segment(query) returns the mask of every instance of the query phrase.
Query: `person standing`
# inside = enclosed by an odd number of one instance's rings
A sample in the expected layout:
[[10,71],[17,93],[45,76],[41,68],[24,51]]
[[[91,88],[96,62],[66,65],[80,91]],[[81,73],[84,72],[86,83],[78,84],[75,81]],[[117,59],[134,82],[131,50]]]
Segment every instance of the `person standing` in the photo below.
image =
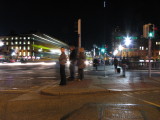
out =
[[80,48],[79,51],[77,64],[78,66],[78,81],[80,81],[84,79],[84,68],[86,67],[85,63],[86,57],[84,53],[84,48]]
[[75,79],[75,70],[77,59],[77,53],[75,47],[76,46],[70,46],[70,53],[69,57],[70,63],[69,69],[70,71],[70,75],[69,80],[72,81]]
[[115,71],[116,74],[117,72],[118,60],[115,56],[114,58],[114,62],[113,60]]
[[65,48],[62,47],[60,50],[61,50],[61,54],[59,58],[60,68],[60,74],[61,80],[59,85],[66,85],[66,78],[65,69],[65,65],[67,61],[67,57],[65,53]]
[[127,66],[127,62],[124,56],[122,60],[123,61],[121,61],[123,73],[124,78],[125,77],[126,67]]

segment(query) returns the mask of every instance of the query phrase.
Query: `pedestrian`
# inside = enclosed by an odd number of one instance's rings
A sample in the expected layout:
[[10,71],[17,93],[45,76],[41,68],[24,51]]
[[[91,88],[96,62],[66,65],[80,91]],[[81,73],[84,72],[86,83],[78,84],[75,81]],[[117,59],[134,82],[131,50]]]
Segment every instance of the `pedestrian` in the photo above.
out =
[[79,51],[78,58],[77,56],[78,60],[77,62],[78,70],[78,81],[80,81],[84,79],[84,68],[86,67],[85,63],[86,57],[84,53],[84,48],[80,48]]
[[75,69],[77,61],[77,53],[75,47],[76,46],[70,46],[70,53],[69,57],[70,63],[69,69],[70,71],[70,75],[69,80],[71,81],[75,80]]
[[122,60],[123,61],[121,61],[123,73],[124,78],[125,76],[126,69],[127,65],[127,62],[124,56]]
[[95,67],[96,71],[97,71],[99,63],[98,59],[96,57],[93,61],[93,67]]
[[113,62],[115,70],[115,73],[117,73],[118,60],[115,56],[114,58],[114,61]]
[[60,51],[61,49],[61,54],[59,58],[60,68],[60,74],[61,80],[59,85],[66,85],[66,78],[65,69],[65,65],[67,61],[67,57],[65,53],[65,48],[61,47]]

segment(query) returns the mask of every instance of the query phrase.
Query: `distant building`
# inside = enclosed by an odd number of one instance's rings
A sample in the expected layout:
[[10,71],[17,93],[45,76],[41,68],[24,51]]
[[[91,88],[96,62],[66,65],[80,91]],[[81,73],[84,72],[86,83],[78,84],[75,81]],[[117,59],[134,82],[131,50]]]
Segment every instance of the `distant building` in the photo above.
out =
[[0,41],[2,41],[4,45],[2,46],[0,50],[0,54],[4,54],[7,59],[13,58],[13,57],[17,59],[23,58],[29,60],[45,58],[57,58],[58,55],[59,57],[60,52],[59,48],[62,47],[67,48],[68,50],[69,46],[67,44],[53,37],[49,36],[45,34],[19,34],[21,35],[4,36],[0,36]]

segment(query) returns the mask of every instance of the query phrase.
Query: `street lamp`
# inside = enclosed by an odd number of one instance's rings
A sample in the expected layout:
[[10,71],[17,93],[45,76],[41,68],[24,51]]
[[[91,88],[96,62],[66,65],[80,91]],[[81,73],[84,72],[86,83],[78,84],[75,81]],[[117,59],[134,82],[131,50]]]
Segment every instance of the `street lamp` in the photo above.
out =
[[0,41],[0,47],[4,45],[4,42]]
[[[125,44],[127,47],[131,44],[131,37],[128,36],[124,38],[126,39],[124,40]],[[127,58],[128,56],[128,50],[127,51]],[[130,48],[126,48],[128,49]]]
[[131,44],[131,37],[127,37],[129,36],[125,37],[125,45],[128,46]]

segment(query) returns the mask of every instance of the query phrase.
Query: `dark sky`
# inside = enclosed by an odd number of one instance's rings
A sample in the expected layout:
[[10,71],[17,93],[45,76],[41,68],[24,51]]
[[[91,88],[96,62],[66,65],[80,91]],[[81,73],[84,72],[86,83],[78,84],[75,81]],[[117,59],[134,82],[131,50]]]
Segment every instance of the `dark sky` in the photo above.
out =
[[159,10],[159,6],[158,2],[154,1],[150,1],[130,0],[106,0],[106,8],[103,7],[103,0],[45,0],[41,0],[37,1],[33,0],[1,0],[0,5],[0,35],[6,35],[10,33],[10,31],[14,31],[17,33],[26,33],[30,31],[37,31],[48,34],[61,40],[69,44],[73,44],[77,45],[77,40],[78,40],[76,31],[77,27],[76,23],[79,17],[82,21],[82,46],[86,48],[91,48],[95,44],[99,46],[103,44],[109,44],[111,39],[111,34],[114,27],[119,26],[125,31],[129,31],[135,33],[142,34],[143,25],[149,23],[153,23],[158,26],[160,19]]

